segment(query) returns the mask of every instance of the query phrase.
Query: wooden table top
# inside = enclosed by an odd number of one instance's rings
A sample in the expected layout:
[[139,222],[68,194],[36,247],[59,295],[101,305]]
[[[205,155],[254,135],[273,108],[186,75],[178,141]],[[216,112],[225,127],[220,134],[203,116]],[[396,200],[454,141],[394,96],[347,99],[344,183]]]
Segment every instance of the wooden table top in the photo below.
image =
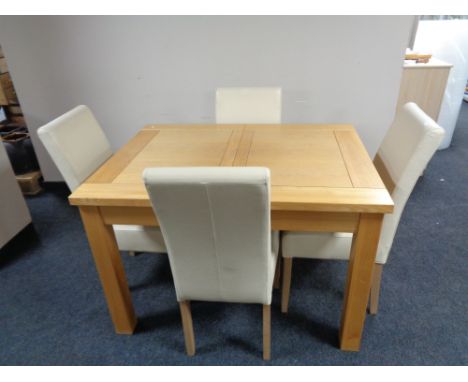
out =
[[71,205],[82,205],[132,207],[149,207],[150,202],[142,180],[142,171],[148,167],[177,166],[262,166],[270,168],[272,191],[272,210],[285,210],[326,211],[385,213],[393,211],[393,202],[358,135],[351,125],[149,125],[144,128],[85,181],[69,198]]

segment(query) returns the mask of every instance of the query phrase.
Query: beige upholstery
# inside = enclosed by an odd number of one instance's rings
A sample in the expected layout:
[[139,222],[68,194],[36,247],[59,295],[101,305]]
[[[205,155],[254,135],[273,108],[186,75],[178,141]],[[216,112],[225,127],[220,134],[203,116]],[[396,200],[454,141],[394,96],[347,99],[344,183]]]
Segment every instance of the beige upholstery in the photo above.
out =
[[[113,154],[106,136],[89,108],[81,104],[73,109],[38,129],[38,135],[71,191],[75,189]],[[120,250],[129,251],[154,252],[166,252],[162,235],[159,229],[151,227],[115,225],[114,230],[118,245]]]
[[81,105],[73,109],[38,129],[38,134],[41,140],[66,182],[72,192],[102,164],[113,154],[109,143],[105,135],[91,111],[88,107]]
[[114,225],[113,227],[115,234],[118,247],[121,251],[140,252],[149,252],[166,253],[167,251],[162,234],[159,228],[134,225]]
[[187,351],[189,355],[195,354],[195,343],[189,301],[194,300],[263,304],[263,317],[264,359],[270,359],[270,308],[278,245],[278,234],[272,241],[270,218],[270,173],[268,168],[242,167],[210,167],[176,168],[146,168],[143,176],[153,207],[159,220],[167,248],[178,301],[180,306]]
[[[230,87],[228,88],[218,88],[216,92],[216,123],[221,124],[228,124],[232,123],[245,124],[281,124],[282,100],[282,91],[280,87]],[[279,232],[272,232],[272,238],[279,237]]]
[[294,258],[316,258],[332,260],[347,260],[349,257],[352,239],[352,234],[344,233],[323,233],[287,231],[283,232],[282,243],[283,257]]
[[247,88],[218,88],[216,92],[216,123],[221,124],[277,124],[281,123],[281,88],[275,87]]
[[[428,116],[414,103],[407,103],[398,112],[379,149],[378,154],[383,161],[395,185],[392,195],[395,206],[393,214],[385,214],[377,253],[376,262],[380,264],[386,263],[401,216],[407,201],[419,177],[434,154],[444,135],[444,130]],[[315,234],[287,232],[283,236],[282,241],[283,257],[299,257],[333,259],[348,259],[352,236],[351,234],[323,234],[319,233]]]
[[[443,139],[444,130],[428,116],[414,103],[407,103],[398,110],[394,121],[387,133],[379,149],[378,153],[394,183],[395,187],[391,195],[395,205],[393,214],[386,214],[383,221],[382,229],[376,257],[376,265],[382,265],[386,263],[404,207],[419,177],[422,173]],[[295,257],[308,258],[345,260],[349,259],[352,238],[352,234],[338,233],[319,233],[285,232],[282,237],[282,257],[291,259]],[[380,284],[372,286],[376,294],[377,305]],[[287,298],[282,303],[282,311],[287,310]],[[371,307],[371,312],[376,312],[377,306]],[[284,286],[284,290],[288,290],[289,286]],[[380,283],[380,278],[375,279]],[[380,273],[382,268],[378,268]]]
[[444,129],[428,116],[414,103],[407,103],[398,112],[394,122],[385,137],[378,152],[394,183],[395,187],[391,195],[395,205],[393,213],[385,216],[377,254],[377,262],[384,264],[387,260],[401,216],[407,201],[416,183],[431,159],[444,137]]
[[270,304],[277,253],[272,251],[270,228],[270,197],[269,170],[265,168],[204,167],[192,168],[154,168],[145,170],[144,179],[152,204],[160,223],[167,247],[177,295],[178,301],[195,300]]

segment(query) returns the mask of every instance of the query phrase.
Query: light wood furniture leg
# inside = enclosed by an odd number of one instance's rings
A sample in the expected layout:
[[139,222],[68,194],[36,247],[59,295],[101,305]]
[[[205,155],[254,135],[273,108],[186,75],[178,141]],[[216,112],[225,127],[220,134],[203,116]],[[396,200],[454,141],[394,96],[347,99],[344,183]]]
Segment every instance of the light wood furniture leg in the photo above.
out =
[[132,334],[137,322],[125,273],[122,263],[119,250],[116,243],[114,232],[112,226],[104,224],[99,208],[91,206],[80,206],[80,213],[93,255],[95,263],[105,295],[115,330],[118,334]]
[[351,252],[348,268],[347,282],[341,320],[340,335],[340,349],[348,351],[359,351],[364,324],[371,283],[371,279],[381,228],[383,218],[383,214],[361,214],[360,217],[357,230],[353,237]]
[[190,301],[180,301],[179,304],[181,315],[184,335],[185,341],[186,351],[188,356],[193,356],[195,353],[195,341],[193,327],[191,311],[190,305]]
[[292,265],[292,258],[283,258],[283,276],[282,281],[281,304],[281,312],[286,313],[288,312],[288,308],[290,292],[291,281]]
[[134,257],[136,256],[136,252],[134,251],[128,251],[128,255]]
[[380,291],[381,283],[381,279],[383,268],[383,264],[374,264],[372,275],[372,281],[370,293],[369,306],[369,313],[373,315],[377,314],[378,308]]
[[280,287],[281,266],[281,257],[279,254],[278,256],[275,271],[274,282],[273,286],[275,289],[279,289]]
[[270,360],[271,356],[271,305],[263,305],[263,359],[266,360]]

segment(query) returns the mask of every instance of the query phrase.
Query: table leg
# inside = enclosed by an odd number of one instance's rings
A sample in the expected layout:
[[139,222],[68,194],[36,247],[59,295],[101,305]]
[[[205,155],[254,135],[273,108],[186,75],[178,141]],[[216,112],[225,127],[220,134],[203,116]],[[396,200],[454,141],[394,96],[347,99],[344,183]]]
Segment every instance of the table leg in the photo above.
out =
[[99,208],[91,206],[83,206],[79,208],[81,216],[92,252],[97,270],[99,275],[115,330],[118,334],[132,334],[136,325],[137,320],[134,311],[130,293],[127,282],[123,265],[120,256],[112,226],[104,224]]
[[371,277],[378,245],[383,218],[383,214],[361,214],[359,220],[357,230],[353,237],[347,279],[343,309],[342,312],[340,334],[340,346],[341,350],[354,351],[358,351],[360,347],[361,339],[365,318],[371,283]]

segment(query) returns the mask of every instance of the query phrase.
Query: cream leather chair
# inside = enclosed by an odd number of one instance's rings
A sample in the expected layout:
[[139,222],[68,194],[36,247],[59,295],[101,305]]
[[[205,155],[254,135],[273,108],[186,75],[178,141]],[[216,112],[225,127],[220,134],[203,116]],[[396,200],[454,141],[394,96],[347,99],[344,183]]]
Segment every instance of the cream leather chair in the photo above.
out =
[[[282,89],[279,87],[227,87],[216,89],[216,124],[281,124],[282,100]],[[280,263],[281,257],[278,257],[277,272],[275,275],[275,282],[274,287],[279,289],[280,273]],[[279,232],[273,234],[279,236]]]
[[216,124],[277,124],[281,123],[281,88],[277,87],[261,87],[257,88],[243,87],[235,88],[218,88],[216,92]]
[[[72,192],[88,177],[113,154],[109,143],[103,131],[88,106],[81,105],[76,107],[68,112],[38,129],[38,135]],[[158,228],[129,225],[113,225],[119,250],[133,252],[167,252],[161,232]]]
[[190,301],[195,300],[240,303],[257,303],[263,305],[263,359],[270,359],[270,308],[272,297],[272,287],[278,250],[278,235],[271,236],[270,215],[270,174],[268,168],[242,167],[205,167],[173,168],[149,168],[144,171],[143,178],[160,225],[168,250],[168,254],[181,313],[187,354],[191,356],[195,354],[195,345],[190,306]]
[[[399,110],[378,151],[374,163],[391,195],[395,205],[393,214],[385,214],[373,272],[369,310],[372,315],[377,313],[382,270],[387,260],[401,216],[407,201],[418,179],[442,141],[444,133],[443,129],[420,109],[415,103],[407,103]],[[282,239],[282,255],[284,260],[282,294],[282,312],[287,312],[290,291],[292,260],[295,257],[321,259],[349,260],[352,238],[352,234],[342,233],[320,233],[284,232]]]

